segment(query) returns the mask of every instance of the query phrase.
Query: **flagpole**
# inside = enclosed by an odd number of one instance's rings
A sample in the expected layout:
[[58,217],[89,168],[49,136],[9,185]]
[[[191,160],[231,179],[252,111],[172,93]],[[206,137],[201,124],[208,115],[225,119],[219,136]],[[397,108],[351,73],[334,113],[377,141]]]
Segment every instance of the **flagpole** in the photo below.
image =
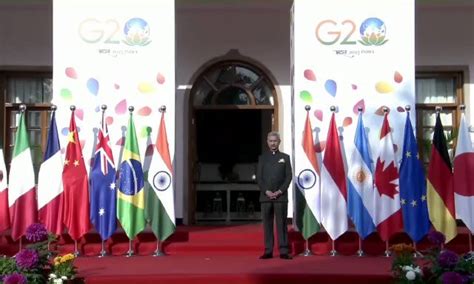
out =
[[413,257],[415,258],[419,257],[423,257],[423,254],[417,250],[416,242],[414,241],[413,240],[414,253]]
[[[22,114],[23,116],[26,111],[26,106],[25,104],[21,104],[19,108],[21,114]],[[23,236],[20,236],[19,243],[19,249],[18,253],[21,252],[22,248],[22,240]],[[11,224],[12,226],[13,228],[13,224]]]
[[[441,112],[443,108],[442,107],[438,105],[438,106],[435,107],[436,115],[437,120],[439,117],[440,119],[440,112]],[[442,253],[444,250],[444,244],[443,242],[440,246],[440,249]],[[439,231],[436,227],[435,229],[438,231]]]
[[[362,248],[362,240],[360,234],[358,234],[358,247],[357,256],[359,257],[363,257],[365,254]],[[360,116],[361,115],[363,111],[363,109],[360,105],[358,108],[358,112]]]
[[[419,256],[423,256],[419,251],[418,253],[417,248],[416,241],[412,240],[413,244],[414,251],[413,256],[415,258],[417,258]],[[411,107],[410,105],[406,105],[405,108],[406,111],[409,118]]]
[[[385,242],[385,246],[386,248],[384,254],[385,257],[390,257],[391,255],[389,248],[389,242],[387,239]],[[388,113],[388,108],[386,107],[383,108],[384,116],[386,117]]]
[[[468,236],[469,248],[469,252],[472,253],[473,253],[472,240],[472,235],[470,230],[468,230]],[[463,114],[465,113],[465,105],[463,104],[464,105],[460,105],[460,109]]]
[[134,252],[132,248],[132,241],[133,240],[129,239],[129,249],[126,255],[126,257],[132,257],[134,254]]
[[332,240],[332,250],[330,252],[330,256],[337,256],[338,253],[337,252],[335,248],[335,240]]
[[[106,256],[107,254],[105,250],[105,242],[101,237],[101,249],[100,253],[98,257],[101,258]],[[107,108],[107,105],[103,104],[104,105],[101,105],[102,114],[101,121],[101,128],[104,129],[104,124],[105,112]]]
[[303,256],[310,256],[314,255],[310,248],[309,241],[309,239],[306,239],[305,244],[305,248],[304,252],[299,255]]
[[155,257],[159,257],[167,255],[162,251],[161,246],[162,248],[162,243],[159,239],[158,237],[157,240],[157,247],[153,255]]
[[102,113],[101,120],[101,127],[102,129],[106,128],[104,126],[104,122],[105,112],[107,108],[107,105],[103,104],[101,106]]
[[387,240],[385,241],[386,249],[384,253],[385,258],[386,257],[390,257],[391,255],[389,248],[389,241]]
[[[336,256],[338,254],[335,248],[335,240],[332,240],[332,250],[330,251],[330,255],[332,256]],[[330,111],[334,114],[336,111],[336,106],[332,105],[331,107],[330,105]]]
[[101,240],[101,249],[100,253],[98,257],[101,258],[106,256],[107,254],[105,250],[105,241],[103,240]]
[[80,255],[79,251],[78,250],[78,244],[77,240],[74,240],[74,254],[76,257]]
[[[304,251],[299,255],[303,256],[310,256],[314,255],[310,248],[309,241],[309,236],[305,241],[305,247]],[[305,109],[307,113],[308,114],[311,109],[311,106],[306,104]]]
[[358,244],[359,248],[357,252],[357,256],[360,257],[366,256],[365,255],[365,254],[362,248],[362,240],[359,234],[358,237]]
[[21,252],[22,248],[22,237],[20,237],[19,242],[19,249],[18,253]]
[[472,242],[472,235],[470,231],[468,233],[469,249],[469,252],[472,253],[473,253]]

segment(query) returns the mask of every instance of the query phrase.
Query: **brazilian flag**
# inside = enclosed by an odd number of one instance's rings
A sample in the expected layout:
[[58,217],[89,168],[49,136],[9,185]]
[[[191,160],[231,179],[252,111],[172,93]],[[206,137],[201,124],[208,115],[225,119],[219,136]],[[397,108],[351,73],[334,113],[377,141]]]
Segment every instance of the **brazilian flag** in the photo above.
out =
[[140,158],[139,149],[135,127],[133,121],[132,113],[130,113],[130,117],[126,137],[123,155],[123,160],[120,166],[119,173],[119,183],[117,197],[117,217],[129,239],[131,240],[140,232],[145,228],[144,193],[144,176]]

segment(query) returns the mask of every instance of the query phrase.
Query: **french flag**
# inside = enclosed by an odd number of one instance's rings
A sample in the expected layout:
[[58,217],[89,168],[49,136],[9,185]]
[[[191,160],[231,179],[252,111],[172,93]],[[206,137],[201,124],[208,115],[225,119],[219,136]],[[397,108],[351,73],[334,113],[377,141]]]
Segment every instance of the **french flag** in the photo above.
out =
[[62,233],[64,229],[64,226],[62,221],[63,203],[63,190],[62,175],[63,161],[61,156],[60,145],[55,117],[55,113],[53,110],[51,117],[46,150],[44,156],[44,160],[40,167],[38,179],[38,215],[40,222],[44,224],[48,231],[58,235]]

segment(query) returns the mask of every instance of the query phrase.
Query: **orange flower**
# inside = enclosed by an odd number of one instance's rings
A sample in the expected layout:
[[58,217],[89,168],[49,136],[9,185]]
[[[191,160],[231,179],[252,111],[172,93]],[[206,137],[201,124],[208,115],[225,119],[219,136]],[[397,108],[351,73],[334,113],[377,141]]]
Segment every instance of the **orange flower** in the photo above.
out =
[[415,252],[415,250],[411,244],[408,245],[404,243],[401,243],[393,245],[389,249],[397,255],[403,254],[407,254]]

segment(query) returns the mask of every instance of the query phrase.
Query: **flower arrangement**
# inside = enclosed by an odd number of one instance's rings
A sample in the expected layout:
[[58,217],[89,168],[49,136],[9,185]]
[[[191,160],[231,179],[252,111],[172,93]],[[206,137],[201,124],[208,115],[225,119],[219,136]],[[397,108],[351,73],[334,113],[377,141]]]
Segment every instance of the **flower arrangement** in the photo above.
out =
[[14,257],[6,257],[0,258],[0,282],[5,284],[42,283],[48,282],[53,283],[52,279],[46,279],[49,272],[56,272],[60,277],[65,275],[67,279],[72,279],[76,273],[76,269],[73,264],[74,256],[60,257],[56,257],[58,264],[57,266],[55,261],[50,263],[50,258],[56,254],[48,249],[50,243],[56,241],[56,237],[48,233],[44,225],[37,223],[29,226],[26,232],[26,238],[30,243]]
[[49,275],[49,279],[51,283],[63,283],[63,280],[73,280],[77,272],[74,265],[75,255],[70,253],[63,256],[58,256],[54,258],[51,274]]
[[460,256],[449,250],[443,250],[442,247],[445,241],[445,236],[439,232],[434,231],[429,233],[428,239],[433,246],[428,250],[423,252],[423,257],[419,258],[415,258],[415,249],[410,245],[402,244],[398,244],[391,247],[394,256],[392,264],[392,272],[397,283],[414,283],[412,284],[421,283],[464,284],[473,283],[474,279],[474,255],[470,253]]

